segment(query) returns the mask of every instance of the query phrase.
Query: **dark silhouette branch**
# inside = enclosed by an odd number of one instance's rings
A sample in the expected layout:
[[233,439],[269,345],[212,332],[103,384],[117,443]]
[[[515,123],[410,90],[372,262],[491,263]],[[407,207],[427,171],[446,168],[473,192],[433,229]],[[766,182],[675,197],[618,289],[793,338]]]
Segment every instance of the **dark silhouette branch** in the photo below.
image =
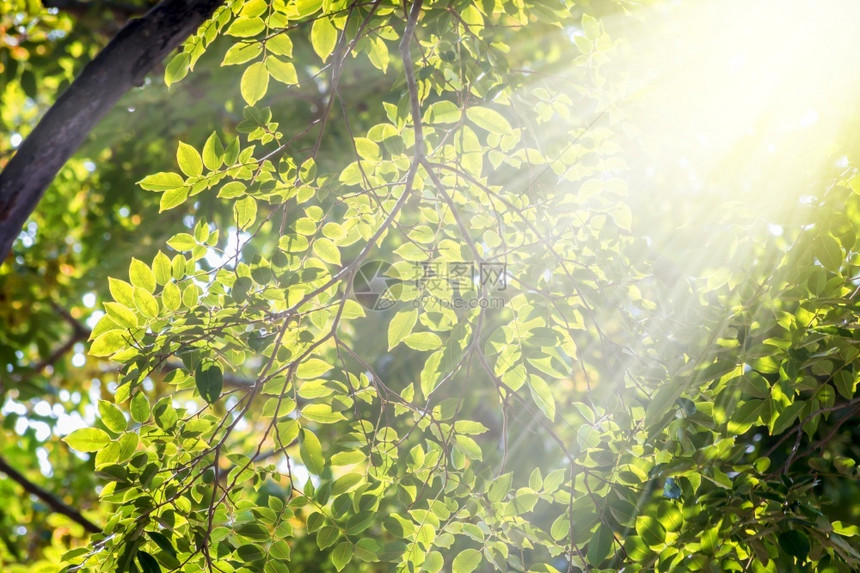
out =
[[35,484],[9,465],[1,455],[0,457],[0,472],[4,473],[11,479],[20,485],[25,491],[39,499],[47,505],[56,513],[64,515],[80,525],[87,531],[91,533],[97,533],[101,532],[101,528],[86,518],[79,512],[66,504],[49,492],[41,487]]
[[92,61],[87,64],[79,76],[49,110],[25,140],[0,174],[0,263],[6,259],[16,238],[59,170],[75,152],[95,125],[129,89],[142,84],[146,74],[208,19],[225,0],[164,0],[140,18],[130,21]]

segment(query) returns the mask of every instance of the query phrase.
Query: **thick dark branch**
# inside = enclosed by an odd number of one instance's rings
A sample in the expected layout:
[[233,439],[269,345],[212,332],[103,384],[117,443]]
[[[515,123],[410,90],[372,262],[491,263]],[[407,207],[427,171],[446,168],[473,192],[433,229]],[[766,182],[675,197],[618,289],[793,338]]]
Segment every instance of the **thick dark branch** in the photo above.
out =
[[0,459],[0,472],[4,473],[11,479],[20,485],[27,492],[35,496],[51,508],[55,512],[66,516],[82,526],[87,531],[91,533],[97,533],[101,532],[101,528],[83,516],[81,513],[67,505],[52,494],[41,487],[33,483],[20,473],[9,465],[1,456]]
[[22,144],[0,175],[0,262],[4,261],[20,231],[58,171],[75,152],[95,125],[131,87],[141,85],[147,73],[200,26],[225,0],[164,0],[141,18],[130,21],[90,63],[50,109]]

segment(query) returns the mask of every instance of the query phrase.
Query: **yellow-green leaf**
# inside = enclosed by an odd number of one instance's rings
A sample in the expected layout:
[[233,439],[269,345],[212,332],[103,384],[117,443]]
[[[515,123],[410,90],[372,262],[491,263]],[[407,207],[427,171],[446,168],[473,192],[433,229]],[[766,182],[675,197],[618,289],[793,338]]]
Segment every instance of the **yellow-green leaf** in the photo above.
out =
[[81,452],[95,452],[107,446],[111,441],[109,435],[101,429],[95,428],[83,428],[74,431],[62,439],[72,448]]
[[266,47],[269,52],[276,55],[291,57],[293,46],[292,41],[286,33],[280,33],[271,37],[266,40]]
[[341,264],[340,251],[333,241],[324,237],[319,237],[313,244],[313,252],[324,261],[333,264],[337,265]]
[[161,197],[159,207],[159,212],[164,212],[182,204],[187,198],[190,191],[190,187],[182,187],[166,191]]
[[224,151],[223,143],[221,141],[217,133],[213,132],[204,144],[202,155],[203,164],[210,170],[216,170],[221,167]]
[[337,30],[328,18],[323,17],[316,20],[312,26],[311,33],[311,42],[314,49],[318,56],[325,62],[333,51],[337,40]]
[[461,110],[452,102],[446,100],[433,103],[428,108],[423,117],[423,121],[428,124],[447,123],[455,123],[459,121],[461,117]]
[[153,261],[152,269],[156,282],[160,285],[164,285],[171,279],[171,261],[163,252],[159,251]]
[[556,405],[550,388],[546,382],[539,376],[531,375],[528,380],[529,389],[533,399],[539,408],[549,420],[553,421],[556,413]]
[[144,190],[160,192],[184,186],[184,180],[179,174],[172,172],[160,172],[146,177],[136,183]]
[[262,53],[263,44],[259,42],[245,43],[247,42],[239,42],[230,47],[227,51],[221,63],[222,66],[243,64],[254,59]]
[[476,125],[490,132],[504,135],[512,132],[512,127],[505,117],[498,112],[492,109],[484,107],[471,107],[466,110],[467,117]]
[[140,288],[150,293],[154,292],[156,285],[156,281],[155,276],[151,269],[144,262],[132,257],[129,273],[130,281],[133,286]]
[[235,198],[240,197],[245,194],[246,186],[244,183],[237,181],[232,181],[225,184],[219,191],[217,195],[218,198]]
[[185,77],[187,75],[191,61],[191,55],[185,51],[174,56],[165,68],[165,75],[164,77],[165,83],[168,87]]
[[230,36],[242,38],[246,38],[255,36],[260,33],[265,29],[265,22],[258,16],[256,17],[238,17],[229,27],[225,33]]
[[442,346],[442,340],[437,334],[430,332],[415,332],[407,335],[403,340],[406,345],[416,350],[424,351],[434,350]]
[[334,367],[323,360],[316,358],[311,358],[302,362],[297,368],[296,375],[301,379],[312,379],[317,378],[332,369]]
[[253,105],[258,101],[264,97],[268,89],[269,73],[265,65],[261,62],[256,62],[248,67],[243,74],[240,85],[240,90],[243,98],[249,105]]
[[418,309],[400,310],[392,319],[389,325],[388,332],[388,349],[391,350],[396,346],[411,332],[417,321],[418,313]]
[[179,141],[176,157],[179,166],[182,172],[188,177],[201,176],[203,168],[201,157],[197,150],[192,146]]
[[306,429],[302,429],[302,441],[300,447],[300,452],[302,460],[305,464],[310,472],[316,475],[320,475],[324,469],[325,461],[323,456],[321,443],[314,433]]
[[256,200],[252,197],[248,196],[236,202],[234,206],[234,214],[237,227],[244,230],[252,225],[256,221],[257,207]]
[[134,306],[133,299],[133,289],[132,285],[125,281],[109,277],[109,289],[115,301],[125,306],[130,308]]
[[151,411],[151,407],[147,397],[141,390],[132,399],[130,403],[130,413],[133,420],[139,423],[143,423],[149,420]]
[[266,59],[265,64],[270,75],[276,80],[289,85],[293,85],[298,83],[298,80],[296,70],[292,63],[285,62],[273,56],[271,56]]
[[111,431],[117,433],[123,432],[127,426],[127,422],[120,409],[113,404],[104,400],[100,400],[98,403],[98,409],[100,417],[105,426]]
[[181,306],[181,294],[179,289],[174,282],[170,282],[164,286],[162,293],[162,302],[164,307],[169,310],[175,311]]
[[89,350],[89,354],[96,357],[109,356],[121,349],[125,347],[127,334],[121,330],[110,330],[99,335],[93,342]]
[[150,318],[155,318],[158,314],[158,304],[153,295],[146,291],[138,288],[134,292],[134,301],[136,306],[143,316]]
[[462,551],[454,559],[452,565],[452,573],[470,573],[476,569],[480,564],[482,560],[482,556],[480,552],[475,549],[468,548]]

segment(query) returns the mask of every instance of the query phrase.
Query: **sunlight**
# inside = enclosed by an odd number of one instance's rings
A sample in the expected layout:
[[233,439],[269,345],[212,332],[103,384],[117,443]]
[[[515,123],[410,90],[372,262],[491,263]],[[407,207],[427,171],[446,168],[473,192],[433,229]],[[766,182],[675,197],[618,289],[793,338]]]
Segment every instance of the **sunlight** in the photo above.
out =
[[695,190],[710,194],[717,190],[722,201],[727,195],[750,206],[762,200],[766,205],[800,195],[805,179],[819,175],[822,169],[835,167],[842,153],[837,146],[846,129],[845,118],[856,115],[860,83],[860,37],[856,33],[856,22],[860,21],[860,3],[846,1],[812,2],[796,0],[787,2],[691,2],[647,18],[647,27],[630,36],[625,55],[616,63],[631,77],[630,113],[640,121],[657,152],[651,159],[652,174],[668,169],[685,171]]

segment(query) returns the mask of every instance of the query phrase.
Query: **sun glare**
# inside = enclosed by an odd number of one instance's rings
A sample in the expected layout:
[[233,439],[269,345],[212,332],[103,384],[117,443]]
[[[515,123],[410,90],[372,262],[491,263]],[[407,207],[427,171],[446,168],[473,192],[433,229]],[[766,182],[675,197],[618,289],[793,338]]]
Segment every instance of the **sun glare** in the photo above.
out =
[[750,194],[768,201],[789,195],[795,199],[808,190],[799,189],[802,181],[836,165],[847,126],[844,118],[857,116],[860,104],[860,34],[856,33],[860,15],[860,3],[848,1],[731,2],[719,1],[682,3],[646,19],[645,27],[629,37],[625,56],[617,60],[620,73],[629,73],[633,88],[629,93],[632,114],[642,119],[659,154],[654,156],[654,172],[673,163],[688,171],[694,187],[708,194],[716,186],[738,199]]

